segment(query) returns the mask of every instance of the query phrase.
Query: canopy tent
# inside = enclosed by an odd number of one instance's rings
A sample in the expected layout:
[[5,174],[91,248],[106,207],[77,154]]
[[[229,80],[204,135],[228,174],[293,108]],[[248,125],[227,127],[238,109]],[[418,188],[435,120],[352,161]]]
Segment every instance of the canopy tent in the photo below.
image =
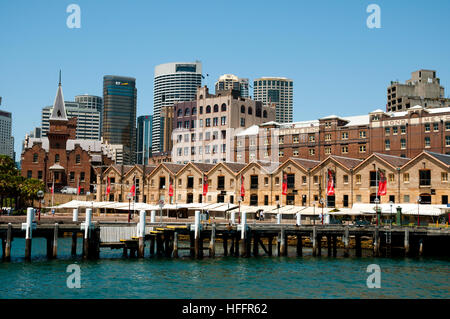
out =
[[[393,204],[391,209],[391,204],[378,204],[378,208],[381,209],[381,214],[384,214],[388,215],[397,213],[397,207],[401,207],[403,215],[436,216],[440,216],[446,212],[440,208],[444,205],[426,205],[410,204],[406,203],[404,204]],[[375,214],[376,204],[354,204],[352,208],[353,211],[358,211],[364,214]]]

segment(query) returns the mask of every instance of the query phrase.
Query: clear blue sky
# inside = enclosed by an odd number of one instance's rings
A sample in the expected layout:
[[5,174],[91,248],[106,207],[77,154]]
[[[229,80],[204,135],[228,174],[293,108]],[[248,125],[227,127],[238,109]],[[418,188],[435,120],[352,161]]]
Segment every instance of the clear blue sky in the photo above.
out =
[[[436,69],[448,96],[450,92],[450,1],[358,1],[354,0],[338,1],[293,1],[229,0],[224,1],[182,0],[158,1],[74,0],[8,1],[2,0],[0,6],[0,96],[4,96],[1,108],[13,113],[13,134],[15,138],[15,150],[19,160],[23,136],[41,123],[41,108],[53,104],[58,82],[58,70],[62,68],[64,100],[73,100],[75,95],[87,93],[102,96],[102,75],[111,74],[135,77],[138,91],[137,114],[153,114],[153,74],[155,65],[168,62],[201,60],[204,74],[209,74],[204,83],[211,87],[220,74],[231,73],[252,79],[262,76],[282,76],[294,79],[294,121],[314,119],[331,114],[343,116],[365,114],[377,108],[385,108],[386,88],[391,80],[406,81],[411,72],[420,68]],[[370,29],[366,27],[367,6],[374,3],[381,7],[381,29]],[[81,29],[68,29],[66,7],[73,2],[81,7]]]

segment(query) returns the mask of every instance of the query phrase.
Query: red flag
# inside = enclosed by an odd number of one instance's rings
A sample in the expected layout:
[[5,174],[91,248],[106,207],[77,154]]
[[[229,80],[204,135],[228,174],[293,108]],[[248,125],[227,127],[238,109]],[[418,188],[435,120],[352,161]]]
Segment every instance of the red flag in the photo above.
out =
[[206,175],[203,175],[203,196],[206,196],[208,191],[208,180]]
[[81,194],[80,193],[80,186],[78,186],[77,195]]
[[244,177],[245,176],[241,175],[241,188],[240,195],[243,199],[245,195],[244,181]]
[[328,175],[327,192],[327,196],[331,196],[335,195],[334,180],[332,171],[329,168],[328,171]]
[[172,181],[170,179],[169,182],[169,189],[168,193],[170,197],[172,197],[174,192],[173,189]]
[[378,195],[386,195],[387,191],[387,181],[384,172],[380,169],[378,169],[379,178],[378,191]]
[[53,185],[51,188],[51,194],[55,193],[54,192]]
[[107,181],[106,195],[108,196],[110,193],[110,189],[111,191],[110,186],[110,178],[108,177],[107,179],[108,183]]
[[135,196],[135,176],[133,179],[133,184],[131,188],[130,192],[133,197]]
[[282,195],[287,195],[287,174],[283,172],[283,176],[282,191]]

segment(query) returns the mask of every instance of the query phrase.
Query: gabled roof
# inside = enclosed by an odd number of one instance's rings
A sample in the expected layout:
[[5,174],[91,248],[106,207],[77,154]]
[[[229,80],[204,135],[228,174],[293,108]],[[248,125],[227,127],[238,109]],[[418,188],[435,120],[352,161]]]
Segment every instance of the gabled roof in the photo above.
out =
[[247,163],[228,162],[222,162],[223,164],[236,174],[237,173],[241,171],[247,164]]
[[329,160],[335,161],[336,162],[348,170],[352,169],[359,165],[362,161],[363,160],[353,158],[345,157],[334,155],[330,155],[324,160],[314,167],[314,168],[319,167],[325,163]]
[[307,170],[311,169],[320,164],[320,162],[315,160],[300,158],[296,158],[292,157],[288,159],[290,159]]
[[448,166],[450,166],[450,155],[438,153],[428,151],[424,151],[424,152],[433,157],[444,164]]
[[379,153],[375,152],[358,164],[355,168],[355,169],[361,167],[365,163],[371,160],[375,157],[377,158],[394,169],[402,167],[404,165],[410,161],[410,158],[406,158],[387,154]]
[[185,165],[184,164],[180,164],[164,162],[164,163],[159,164],[163,166],[164,166],[172,173],[176,175]]
[[61,83],[59,83],[56,96],[54,101],[52,113],[50,116],[49,120],[54,120],[67,121],[68,119],[66,113],[65,105],[62,90]]
[[201,172],[206,173],[210,171],[215,165],[216,164],[202,163],[192,162],[192,165],[198,168]]
[[255,165],[259,167],[260,169],[264,170],[267,174],[271,174],[272,173],[278,169],[279,165],[273,165],[272,162],[266,161],[254,160],[256,161],[252,161],[243,167],[238,173],[240,174],[248,168]]

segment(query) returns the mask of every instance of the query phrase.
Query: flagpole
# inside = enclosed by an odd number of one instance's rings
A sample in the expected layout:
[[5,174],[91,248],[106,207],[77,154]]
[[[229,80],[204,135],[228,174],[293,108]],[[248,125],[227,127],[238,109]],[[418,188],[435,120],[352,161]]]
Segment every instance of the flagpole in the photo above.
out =
[[79,187],[80,178],[78,178],[77,189],[77,200],[79,200],[79,189],[80,185]]

